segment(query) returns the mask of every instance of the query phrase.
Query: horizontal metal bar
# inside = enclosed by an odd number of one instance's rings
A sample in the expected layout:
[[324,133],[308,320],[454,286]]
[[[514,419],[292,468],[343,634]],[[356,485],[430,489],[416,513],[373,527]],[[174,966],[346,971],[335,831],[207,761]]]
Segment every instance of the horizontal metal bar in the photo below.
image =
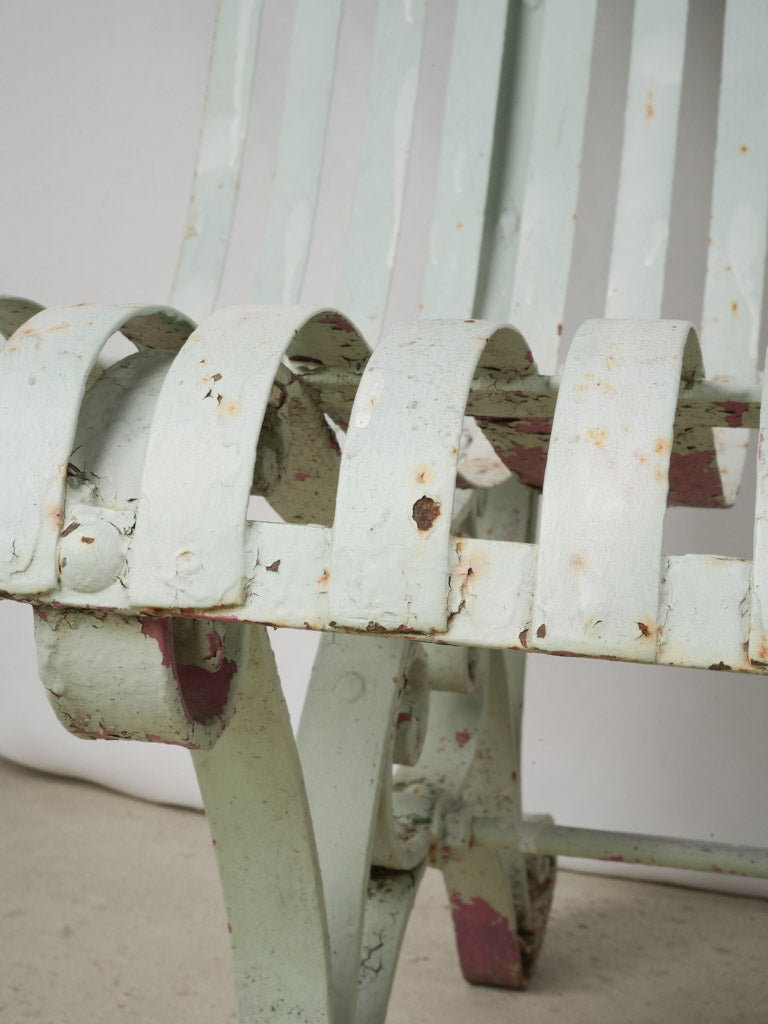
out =
[[[515,378],[480,372],[473,381],[467,405],[467,415],[517,422],[534,417],[538,419],[552,417],[560,383],[559,375],[549,377],[536,374]],[[758,427],[762,387],[761,380],[718,379],[696,381],[691,386],[681,385],[678,401],[678,426]],[[331,416],[348,416],[360,378],[358,374],[334,370],[320,370],[302,376],[303,383],[313,391],[323,412]],[[274,401],[280,401],[276,393]]]
[[768,849],[649,835],[569,827],[534,821],[508,821],[492,818],[475,818],[472,824],[472,841],[477,844],[515,851],[523,854],[554,855],[739,875],[758,878],[768,878]]

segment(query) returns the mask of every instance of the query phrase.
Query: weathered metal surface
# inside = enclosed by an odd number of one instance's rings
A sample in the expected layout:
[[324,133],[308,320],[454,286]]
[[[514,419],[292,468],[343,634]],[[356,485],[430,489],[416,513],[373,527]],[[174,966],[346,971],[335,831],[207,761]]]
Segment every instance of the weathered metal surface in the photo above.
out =
[[605,313],[609,317],[653,318],[660,317],[669,229],[679,109],[686,36],[688,0],[639,0],[635,5],[623,147]]
[[224,0],[219,5],[216,30],[212,51],[200,139],[184,234],[170,300],[172,304],[189,311],[198,318],[208,314],[214,305],[224,265],[237,195],[247,130],[262,4],[261,0]]
[[[162,307],[73,307],[45,312],[28,300],[0,299],[1,436],[0,473],[19,484],[0,496],[0,589],[35,604],[42,674],[57,714],[79,736],[159,740],[191,746],[211,823],[233,942],[239,1020],[381,1021],[415,890],[427,859],[445,872],[463,971],[471,981],[525,987],[544,934],[557,852],[765,874],[766,852],[558,828],[522,820],[519,766],[523,650],[765,673],[765,455],[760,451],[754,562],[704,555],[662,557],[661,526],[667,501],[708,506],[732,501],[740,472],[738,427],[756,426],[761,397],[755,364],[765,236],[765,127],[742,97],[763,92],[763,5],[737,0],[728,3],[702,365],[695,337],[682,323],[591,321],[578,335],[561,380],[556,369],[576,207],[596,3],[482,4],[459,1],[423,309],[454,322],[421,321],[392,331],[369,361],[366,340],[342,312],[256,307],[220,311],[199,326]],[[657,316],[659,308],[687,5],[637,1],[608,314]],[[423,4],[380,4],[363,150],[337,304],[374,343],[384,314],[402,216],[425,18]],[[259,301],[296,302],[310,248],[342,5],[299,0],[287,79],[284,122],[256,289]],[[221,8],[189,220],[172,295],[182,307],[206,318],[214,303],[237,192],[260,9],[256,0],[224,0]],[[299,732],[300,766],[263,623],[325,630]],[[474,415],[500,460],[517,478],[483,495],[455,491],[464,413]],[[93,380],[89,372],[106,338],[120,329],[143,350]],[[246,505],[251,492],[266,494],[286,523],[247,522]],[[541,537],[533,543],[534,490],[545,487]],[[465,483],[487,484],[496,475],[464,461]],[[349,432],[341,455],[324,415]],[[471,322],[473,304],[493,322]],[[728,430],[715,446],[711,427]]]

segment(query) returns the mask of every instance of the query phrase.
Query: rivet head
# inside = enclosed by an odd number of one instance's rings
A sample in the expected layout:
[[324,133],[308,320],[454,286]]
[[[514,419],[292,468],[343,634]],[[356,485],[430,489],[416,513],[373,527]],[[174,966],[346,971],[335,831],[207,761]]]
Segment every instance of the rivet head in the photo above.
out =
[[97,515],[85,517],[78,513],[78,519],[65,527],[59,545],[59,564],[61,581],[63,585],[79,592],[92,593],[99,591],[114,583],[125,568],[125,538],[118,528],[107,519]]

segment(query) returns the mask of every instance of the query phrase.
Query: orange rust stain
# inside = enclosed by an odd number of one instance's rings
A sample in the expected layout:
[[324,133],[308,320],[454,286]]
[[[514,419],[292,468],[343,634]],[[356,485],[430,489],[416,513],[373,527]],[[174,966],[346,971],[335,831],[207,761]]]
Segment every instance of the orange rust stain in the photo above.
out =
[[580,553],[574,553],[569,560],[569,565],[572,570],[577,571],[581,571],[585,568],[586,562],[584,556]]
[[734,301],[731,302],[730,307],[732,313],[735,314],[738,312],[738,302],[734,300]]
[[654,472],[654,476],[656,480],[661,482],[665,479],[665,475],[664,471],[660,469],[656,469]]
[[239,400],[233,399],[227,400],[222,398],[224,397],[219,395],[217,401],[221,414],[230,417],[238,416],[241,411],[241,404]]
[[72,325],[68,322],[64,322],[47,328],[45,333],[51,333],[59,331],[68,328]]
[[327,586],[330,578],[330,573],[328,569],[324,568],[320,575],[318,576],[317,581],[320,586]]
[[546,624],[541,624],[538,628],[535,635],[539,638],[546,638]]
[[462,221],[458,221],[456,225],[457,229],[462,229],[463,227],[463,223]]
[[440,504],[436,501],[424,495],[414,503],[412,510],[412,517],[416,524],[419,531],[424,532],[429,531],[441,514]]
[[646,93],[645,114],[646,121],[654,116],[655,112],[653,101],[653,91],[649,89]]
[[52,523],[58,528],[62,527],[64,520],[64,508],[58,504],[50,507],[47,514]]
[[661,437],[656,439],[653,446],[653,450],[655,454],[660,455],[667,453],[671,447],[669,439],[664,437]]
[[590,428],[587,433],[589,438],[596,447],[602,447],[607,437],[608,433],[605,428]]
[[745,143],[740,146],[740,150],[743,154],[744,153],[748,152],[748,147]]
[[434,479],[434,472],[428,465],[424,464],[418,466],[414,472],[414,479],[417,484],[424,485],[431,483]]
[[650,636],[653,631],[651,627],[646,623],[642,621],[638,621],[637,625],[641,633],[645,637]]
[[615,369],[616,363],[615,356],[611,355],[604,363],[605,369],[609,371]]

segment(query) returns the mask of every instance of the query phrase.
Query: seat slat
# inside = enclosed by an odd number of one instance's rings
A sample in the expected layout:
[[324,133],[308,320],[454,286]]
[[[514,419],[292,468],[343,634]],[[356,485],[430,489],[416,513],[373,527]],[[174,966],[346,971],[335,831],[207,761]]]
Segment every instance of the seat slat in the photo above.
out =
[[335,302],[360,327],[369,343],[375,344],[388,296],[400,226],[415,109],[422,46],[425,27],[425,9],[423,4],[389,3],[380,4],[377,20],[368,103],[359,170],[341,276]]
[[253,291],[254,301],[293,304],[298,301],[310,248],[319,187],[326,130],[332,90],[342,8],[342,0],[302,0],[296,9],[277,158]]
[[687,0],[637,0],[634,14],[632,50],[624,125],[624,137],[605,316],[647,318],[660,317],[668,238],[677,131],[686,37]]
[[457,10],[439,163],[441,170],[437,183],[421,312],[426,317],[466,317],[474,315],[475,293],[484,225],[508,8],[507,0],[495,0],[479,5],[473,0],[460,0]]
[[262,0],[221,0],[208,80],[208,89],[185,231],[171,294],[170,304],[200,319],[213,308],[224,266],[238,189],[251,101]]
[[508,319],[526,338],[543,373],[551,373],[555,370],[570,269],[590,75],[596,8],[595,0],[575,4],[566,0],[548,0],[546,5],[535,108],[532,112],[534,128],[513,287]]

